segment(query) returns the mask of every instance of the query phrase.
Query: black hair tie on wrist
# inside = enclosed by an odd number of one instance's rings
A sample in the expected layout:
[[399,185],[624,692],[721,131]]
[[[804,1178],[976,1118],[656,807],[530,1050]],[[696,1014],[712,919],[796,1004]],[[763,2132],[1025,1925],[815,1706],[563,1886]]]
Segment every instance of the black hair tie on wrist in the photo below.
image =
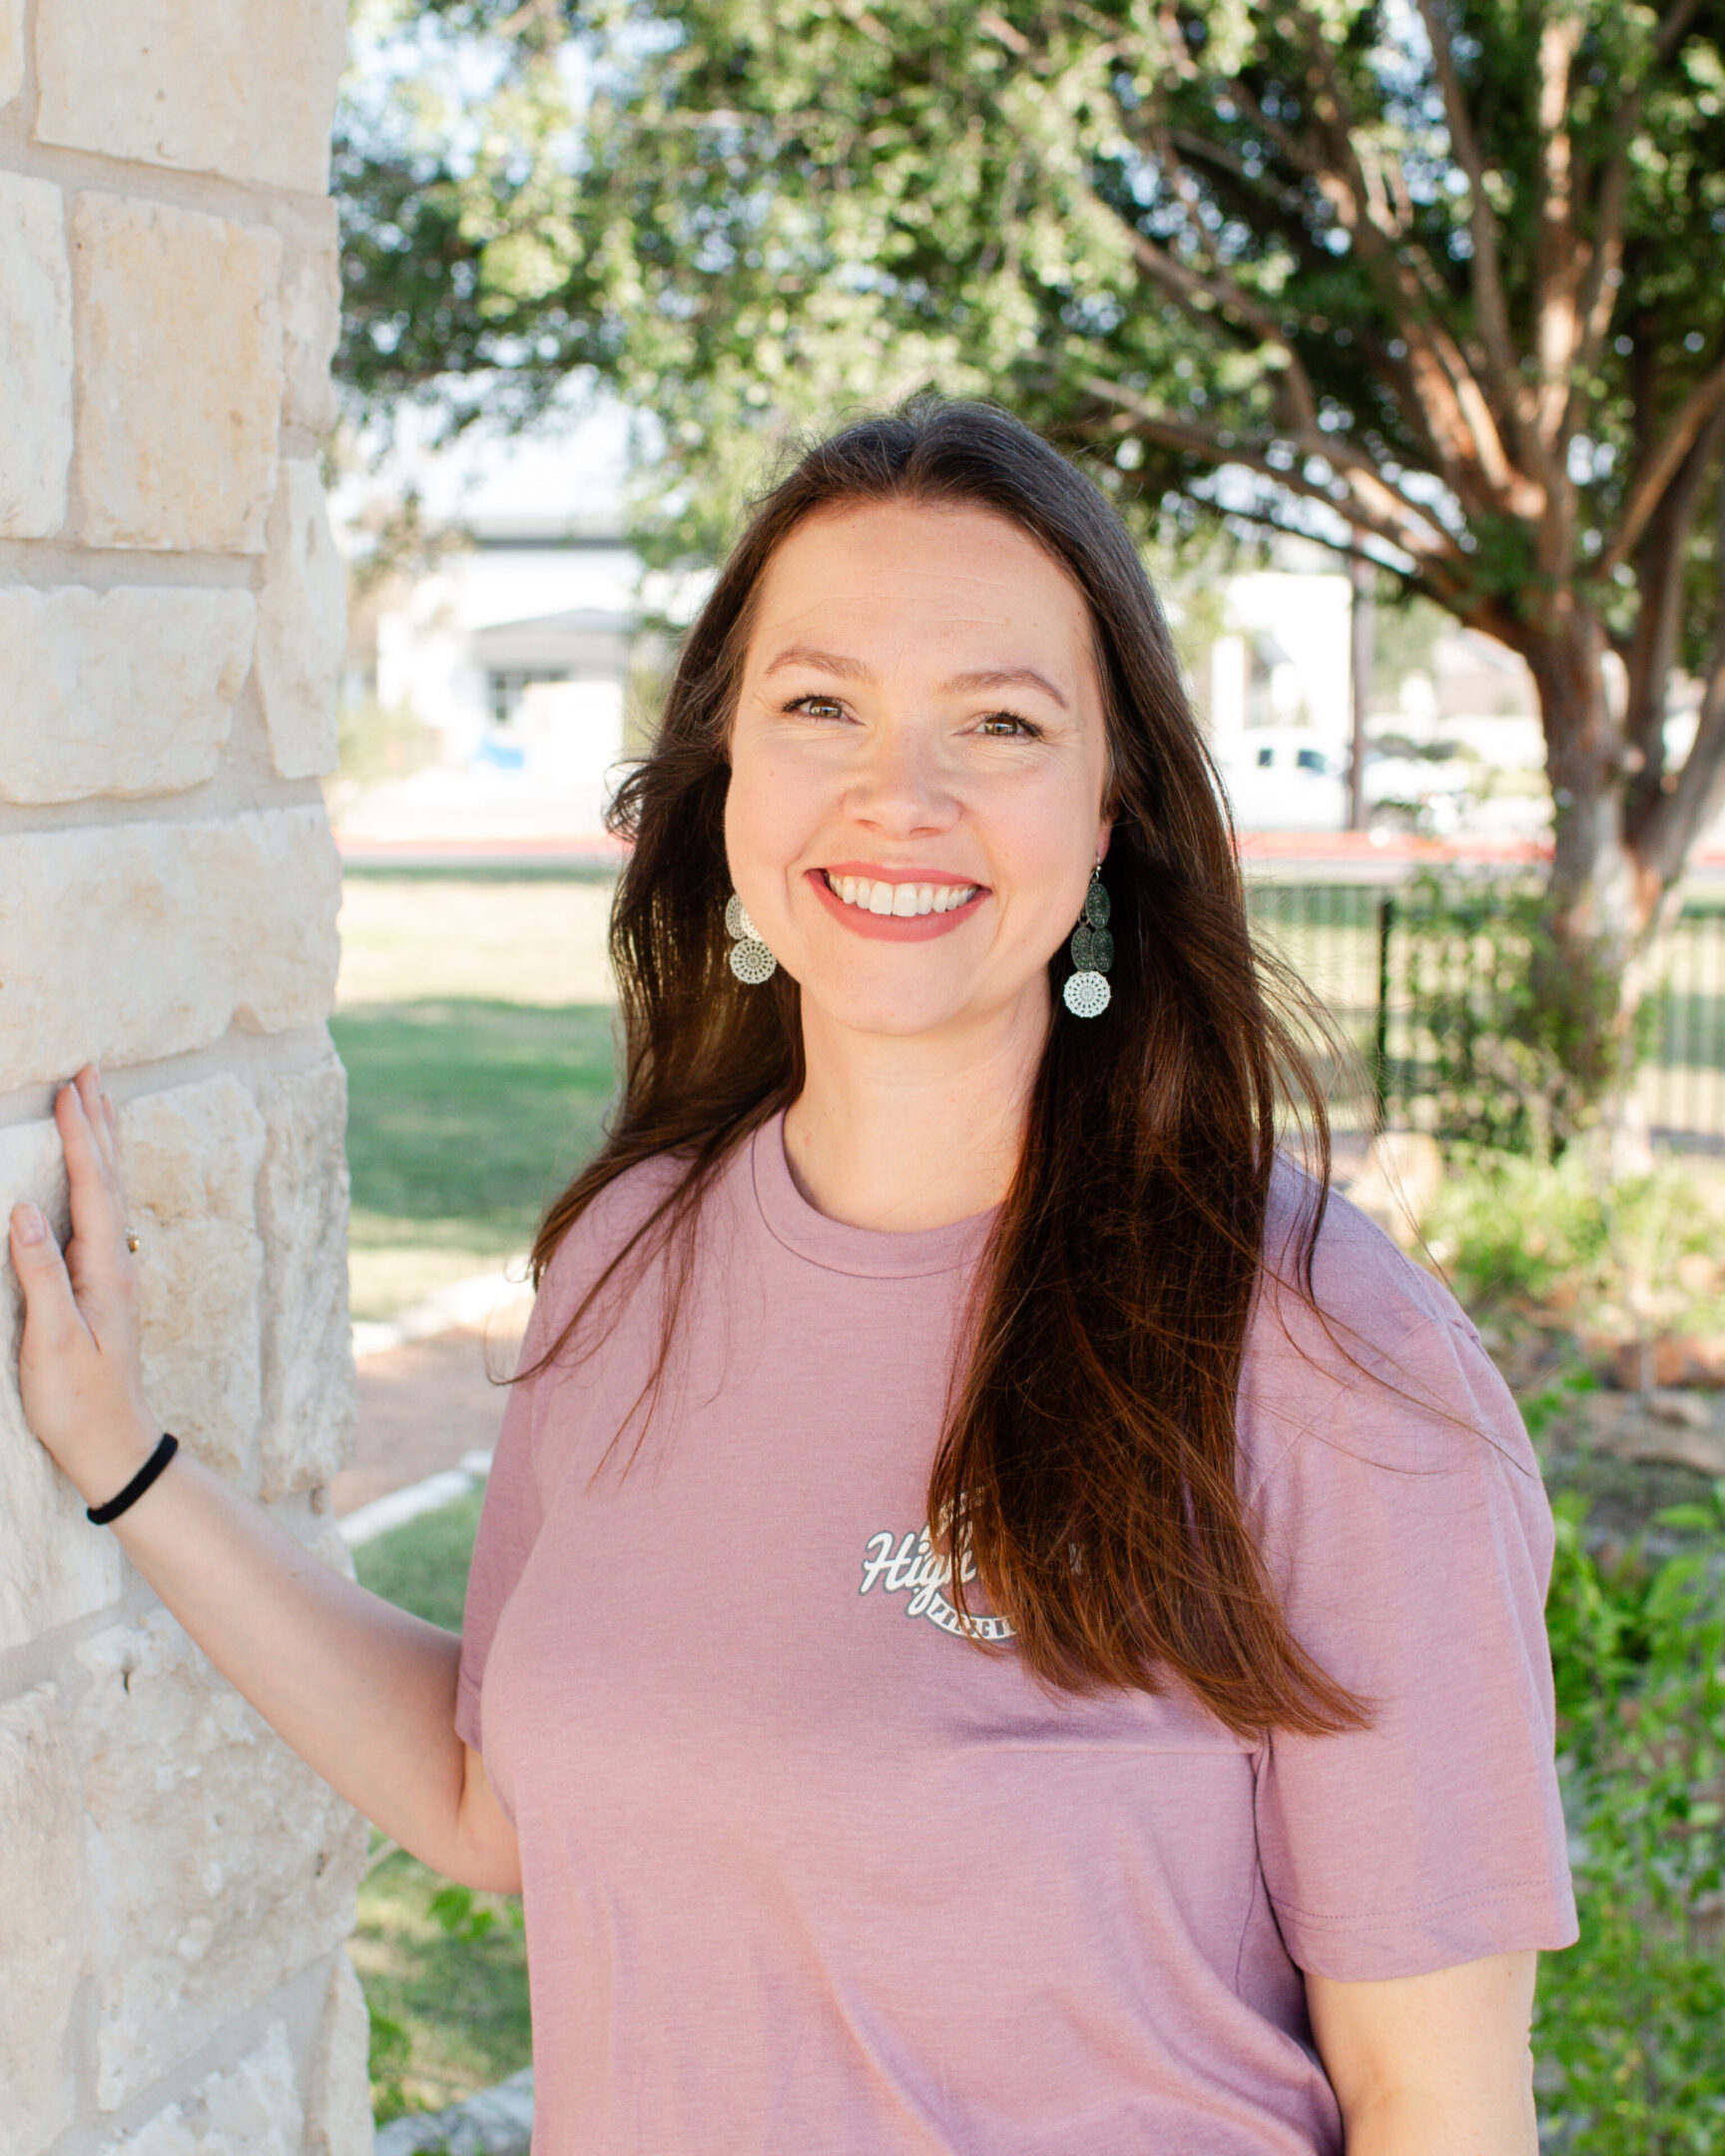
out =
[[150,1488],[167,1466],[179,1447],[179,1440],[171,1433],[165,1431],[147,1462],[115,1497],[99,1507],[87,1508],[87,1518],[93,1524],[106,1525],[118,1518]]

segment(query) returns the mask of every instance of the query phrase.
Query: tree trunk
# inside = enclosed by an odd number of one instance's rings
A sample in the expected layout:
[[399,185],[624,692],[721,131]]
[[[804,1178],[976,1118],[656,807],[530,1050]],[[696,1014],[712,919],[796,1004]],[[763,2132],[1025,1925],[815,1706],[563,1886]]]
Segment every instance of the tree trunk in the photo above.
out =
[[1626,771],[1621,729],[1610,708],[1603,662],[1608,642],[1598,617],[1571,599],[1523,648],[1538,690],[1554,811],[1554,851],[1549,881],[1551,945],[1536,957],[1532,987],[1541,1044],[1568,1071],[1577,1108],[1596,1109],[1610,1128],[1619,1166],[1644,1166],[1645,1132],[1636,1115],[1637,1017],[1646,984],[1648,947],[1658,923],[1663,887],[1641,861],[1625,830]]

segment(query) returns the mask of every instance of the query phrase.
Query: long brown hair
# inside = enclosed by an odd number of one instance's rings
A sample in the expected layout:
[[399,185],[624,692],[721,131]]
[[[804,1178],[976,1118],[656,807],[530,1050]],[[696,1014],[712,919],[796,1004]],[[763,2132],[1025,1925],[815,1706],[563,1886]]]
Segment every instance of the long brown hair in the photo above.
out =
[[[781,969],[763,989],[732,978],[722,914],[731,887],[723,838],[729,740],[757,595],[773,552],[806,517],[840,503],[890,501],[980,507],[1028,533],[1066,573],[1089,603],[1111,748],[1113,1003],[1100,1022],[1074,1022],[1061,1008],[1065,945],[1050,963],[1054,1013],[1031,1098],[1021,1158],[986,1248],[927,1497],[930,1523],[956,1523],[993,1608],[1010,1622],[1025,1666],[1047,1685],[1072,1691],[1185,1683],[1232,1730],[1322,1732],[1358,1724],[1360,1707],[1305,1654],[1286,1626],[1242,1508],[1235,1409],[1248,1323],[1259,1286],[1279,1103],[1302,1104],[1316,1139],[1317,1186],[1295,1254],[1305,1293],[1329,1171],[1325,1103],[1291,1025],[1278,1015],[1250,936],[1232,834],[1156,597],[1128,533],[1097,487],[1033,432],[996,407],[926,399],[814,444],[759,503],[684,643],[653,748],[619,790],[613,826],[631,841],[610,928],[626,1055],[621,1098],[604,1148],[548,1210],[533,1251],[534,1279],[604,1188],[643,1162],[670,1156],[681,1170],[642,1228],[613,1258],[545,1360],[567,1346],[602,1293],[655,1254],[668,1263],[661,1354],[644,1399],[664,1373],[702,1195],[737,1144],[796,1097],[804,1080],[798,987]],[[964,1611],[962,1565],[946,1591]]]

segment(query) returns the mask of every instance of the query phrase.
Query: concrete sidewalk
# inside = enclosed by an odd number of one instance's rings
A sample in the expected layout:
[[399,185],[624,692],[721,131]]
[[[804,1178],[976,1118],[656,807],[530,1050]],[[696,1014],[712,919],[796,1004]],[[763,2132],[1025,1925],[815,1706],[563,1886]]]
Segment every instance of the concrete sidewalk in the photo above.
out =
[[375,2156],[528,2156],[533,2124],[533,2070],[530,2066],[504,2082],[437,2113],[401,2117],[376,2130]]
[[531,1300],[499,1279],[495,1312],[486,1322],[471,1322],[360,1354],[357,1362],[358,1422],[355,1464],[333,1478],[331,1506],[337,1518],[435,1474],[458,1468],[466,1456],[493,1448],[508,1397],[507,1379],[514,1369]]

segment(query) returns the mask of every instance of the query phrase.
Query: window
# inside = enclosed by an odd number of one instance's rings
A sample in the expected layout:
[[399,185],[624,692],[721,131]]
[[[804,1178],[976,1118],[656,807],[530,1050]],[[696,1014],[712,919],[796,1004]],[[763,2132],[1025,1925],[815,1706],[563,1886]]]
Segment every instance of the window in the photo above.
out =
[[492,724],[501,728],[509,726],[518,710],[525,687],[533,683],[566,681],[570,677],[564,668],[516,668],[490,671],[487,680],[487,705]]
[[1256,760],[1257,768],[1262,769],[1272,768],[1274,761],[1274,749],[1270,746],[1262,746],[1257,750]]
[[1322,775],[1328,771],[1328,762],[1323,752],[1313,749],[1300,749],[1296,756],[1296,765],[1298,769]]

